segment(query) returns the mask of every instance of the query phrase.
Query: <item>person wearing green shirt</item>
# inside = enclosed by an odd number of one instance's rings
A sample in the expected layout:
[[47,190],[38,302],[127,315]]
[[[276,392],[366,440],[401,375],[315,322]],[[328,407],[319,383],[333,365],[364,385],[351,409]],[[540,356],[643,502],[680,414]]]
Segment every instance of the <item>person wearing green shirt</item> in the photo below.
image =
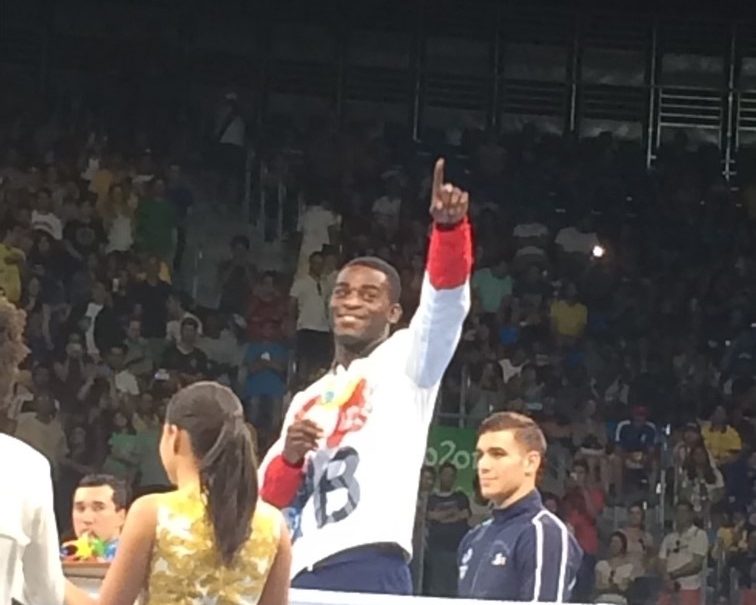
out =
[[165,197],[165,182],[160,178],[155,178],[148,187],[146,196],[139,205],[136,216],[136,246],[139,251],[152,255],[157,255],[166,261],[172,261],[178,223],[174,205]]

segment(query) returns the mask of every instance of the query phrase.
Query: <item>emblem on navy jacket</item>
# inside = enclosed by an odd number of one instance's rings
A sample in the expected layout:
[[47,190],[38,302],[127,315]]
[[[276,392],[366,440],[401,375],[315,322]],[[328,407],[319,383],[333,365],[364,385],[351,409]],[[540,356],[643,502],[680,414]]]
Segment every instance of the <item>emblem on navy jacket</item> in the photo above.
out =
[[491,564],[493,566],[505,566],[507,561],[507,557],[502,553],[500,552],[495,555],[496,556],[492,559]]

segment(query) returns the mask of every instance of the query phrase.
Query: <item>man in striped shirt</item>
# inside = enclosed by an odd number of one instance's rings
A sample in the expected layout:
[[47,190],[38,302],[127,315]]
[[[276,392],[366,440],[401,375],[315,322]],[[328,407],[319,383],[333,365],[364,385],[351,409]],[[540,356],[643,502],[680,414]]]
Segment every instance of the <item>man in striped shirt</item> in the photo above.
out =
[[478,474],[482,496],[494,504],[493,518],[472,529],[461,542],[458,552],[459,579],[458,591],[461,598],[513,601],[569,602],[582,558],[582,551],[564,523],[544,507],[535,486],[538,472],[546,451],[546,441],[540,428],[529,417],[503,411],[490,416],[480,426],[477,444]]

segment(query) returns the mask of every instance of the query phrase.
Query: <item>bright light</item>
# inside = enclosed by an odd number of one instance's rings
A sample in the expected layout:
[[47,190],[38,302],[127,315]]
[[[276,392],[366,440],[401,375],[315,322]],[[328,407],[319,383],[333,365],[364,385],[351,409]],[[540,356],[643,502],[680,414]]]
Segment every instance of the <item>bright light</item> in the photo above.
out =
[[602,246],[598,245],[597,245],[593,247],[592,253],[595,258],[602,258],[605,254],[605,250]]

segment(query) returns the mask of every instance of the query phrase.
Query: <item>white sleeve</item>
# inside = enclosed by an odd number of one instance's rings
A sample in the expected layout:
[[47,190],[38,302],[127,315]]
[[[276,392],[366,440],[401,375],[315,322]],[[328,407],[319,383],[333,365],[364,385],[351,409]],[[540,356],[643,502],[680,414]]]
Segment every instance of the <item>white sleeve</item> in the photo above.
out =
[[662,540],[659,551],[659,555],[658,555],[660,559],[665,560],[668,558],[668,552],[669,548],[668,544],[669,540],[668,536]]
[[298,298],[301,290],[301,281],[298,279],[293,282],[289,294],[290,297],[299,299]]
[[407,350],[407,374],[420,388],[429,388],[439,382],[452,358],[460,339],[464,320],[470,307],[470,291],[469,280],[457,288],[437,290],[431,285],[427,273],[422,284],[419,306],[409,325],[410,345]]
[[24,580],[24,600],[29,605],[47,605],[62,604],[64,600],[65,581],[60,560],[59,539],[54,515],[52,483],[48,473],[41,478],[40,498],[34,511],[31,526],[30,543],[25,547],[22,557]]

